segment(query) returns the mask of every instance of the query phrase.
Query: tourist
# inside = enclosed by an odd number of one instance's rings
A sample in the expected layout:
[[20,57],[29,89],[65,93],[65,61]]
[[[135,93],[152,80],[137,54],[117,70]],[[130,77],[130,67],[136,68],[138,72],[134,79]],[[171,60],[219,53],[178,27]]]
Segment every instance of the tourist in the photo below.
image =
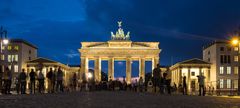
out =
[[187,95],[187,89],[186,76],[184,76],[183,79],[183,92],[182,90],[183,94],[183,95]]
[[30,92],[31,94],[35,93],[35,87],[36,81],[35,83],[36,78],[36,74],[32,68],[30,74],[29,72],[30,80]]
[[[73,90],[76,91],[77,87],[77,75],[78,74],[74,73],[72,78],[72,82]],[[97,85],[99,84],[98,82]],[[97,86],[97,88],[98,88],[98,87]]]
[[44,93],[44,76],[42,72],[42,69],[40,69],[40,71],[38,75],[39,87],[38,86],[39,90],[39,93]]
[[26,94],[26,82],[27,76],[25,72],[25,69],[22,69],[22,71],[19,76],[20,82],[21,94]]
[[12,74],[8,67],[6,67],[6,69],[4,73],[3,73],[4,87],[4,94],[12,94],[10,93],[11,87],[12,80],[11,82],[12,78]]
[[3,81],[3,77],[2,79],[3,75],[3,70],[1,65],[0,68],[0,92],[3,93],[2,88],[3,90],[3,85],[2,87]]
[[48,93],[52,93],[53,89],[52,91],[53,87],[53,80],[52,82],[53,78],[53,71],[51,67],[50,70],[47,74],[48,88]]
[[127,89],[127,84],[125,78],[123,80],[123,85],[122,83],[123,89],[125,92]]
[[59,66],[57,73],[57,91],[60,89],[61,92],[63,92],[63,73],[60,67]]
[[17,94],[20,94],[20,75],[19,73],[16,77],[16,82],[15,80],[16,88],[15,86]]
[[54,71],[52,75],[52,93],[54,93],[56,89],[56,74],[58,70],[56,69],[54,69]]
[[201,73],[198,77],[197,75],[198,79],[199,87],[199,96],[205,96],[205,86],[204,85],[205,83],[204,78],[205,80],[205,75],[204,77]]
[[142,92],[143,92],[143,90],[144,82],[142,77],[140,77],[139,82],[139,91]]
[[[161,76],[161,71],[160,66],[161,65],[157,64],[157,67],[153,69],[153,80],[154,88],[154,92],[157,92],[157,87],[160,87]],[[162,88],[160,88],[160,89],[161,89]]]

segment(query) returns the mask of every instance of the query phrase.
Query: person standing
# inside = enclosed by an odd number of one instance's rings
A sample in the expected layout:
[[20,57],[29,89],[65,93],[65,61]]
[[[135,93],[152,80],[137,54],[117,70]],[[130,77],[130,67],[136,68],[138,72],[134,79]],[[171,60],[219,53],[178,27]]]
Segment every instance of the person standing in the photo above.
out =
[[50,70],[47,74],[47,79],[48,77],[47,81],[48,79],[48,93],[52,93],[53,89],[52,91],[53,87],[53,71],[51,67]]
[[161,78],[161,71],[160,66],[161,65],[157,64],[157,67],[153,69],[153,78],[154,82],[153,80],[154,88],[154,92],[157,92],[157,87],[161,88],[160,89],[160,92],[163,92],[161,91],[162,89],[160,84]]
[[3,73],[4,87],[4,94],[12,94],[10,93],[11,87],[12,80],[11,82],[12,78],[12,74],[8,67],[7,67],[4,73]]
[[20,82],[21,94],[26,94],[26,80],[27,76],[25,72],[25,69],[22,69],[22,71],[19,76]]
[[144,78],[140,77],[139,82],[139,91],[142,92],[143,92],[143,86],[144,84],[143,79]]
[[39,93],[44,93],[44,76],[42,72],[42,69],[40,69],[40,71],[38,75],[39,87]]
[[57,73],[57,92],[59,88],[62,93],[63,91],[63,73],[60,67],[59,66]]
[[35,86],[36,74],[32,68],[30,74],[29,72],[30,82],[30,92],[31,94],[35,94]]
[[201,73],[198,77],[197,75],[198,79],[199,87],[199,96],[205,96],[205,86],[204,85],[205,83],[204,78],[205,80],[205,75],[204,77]]
[[77,86],[77,75],[78,74],[74,73],[72,79],[73,90],[76,90]]
[[187,95],[187,89],[186,76],[184,76],[183,79],[183,92],[182,90],[183,94],[183,95]]

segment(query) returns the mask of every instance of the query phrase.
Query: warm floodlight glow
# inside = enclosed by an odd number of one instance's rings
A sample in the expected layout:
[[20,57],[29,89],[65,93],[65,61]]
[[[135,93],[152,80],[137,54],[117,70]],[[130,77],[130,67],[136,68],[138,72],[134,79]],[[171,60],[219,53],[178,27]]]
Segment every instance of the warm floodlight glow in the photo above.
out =
[[3,39],[3,44],[5,45],[9,43],[9,40],[7,39]]
[[88,73],[88,75],[87,75],[90,80],[93,76],[92,73]]

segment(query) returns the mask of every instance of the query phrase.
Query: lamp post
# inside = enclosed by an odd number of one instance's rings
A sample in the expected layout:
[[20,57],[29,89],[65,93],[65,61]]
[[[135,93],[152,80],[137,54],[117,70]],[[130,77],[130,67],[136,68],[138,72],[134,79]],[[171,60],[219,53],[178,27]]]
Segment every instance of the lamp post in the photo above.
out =
[[[7,45],[9,42],[9,40],[7,38],[7,31],[3,29],[2,25],[0,28],[0,43],[1,55],[1,59],[3,55],[3,45]],[[2,64],[0,65],[2,66]],[[4,67],[2,67],[2,68],[3,68]],[[1,69],[1,71],[2,71],[2,70]]]
[[240,71],[239,73],[240,67],[240,60],[239,62],[240,54],[240,40],[239,42],[240,35],[237,35],[237,37],[235,37],[231,40],[231,44],[238,47],[238,87],[237,94],[240,95]]

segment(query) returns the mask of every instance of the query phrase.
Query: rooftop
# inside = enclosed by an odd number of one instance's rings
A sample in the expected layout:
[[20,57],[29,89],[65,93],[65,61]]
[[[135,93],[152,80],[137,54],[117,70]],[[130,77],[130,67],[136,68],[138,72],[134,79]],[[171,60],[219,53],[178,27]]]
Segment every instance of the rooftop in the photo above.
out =
[[227,44],[229,42],[226,40],[216,40],[212,42],[204,46],[203,45],[203,50],[208,48],[215,44]]
[[36,49],[38,49],[36,46],[25,40],[21,39],[11,39],[10,42],[13,43],[23,43]]

